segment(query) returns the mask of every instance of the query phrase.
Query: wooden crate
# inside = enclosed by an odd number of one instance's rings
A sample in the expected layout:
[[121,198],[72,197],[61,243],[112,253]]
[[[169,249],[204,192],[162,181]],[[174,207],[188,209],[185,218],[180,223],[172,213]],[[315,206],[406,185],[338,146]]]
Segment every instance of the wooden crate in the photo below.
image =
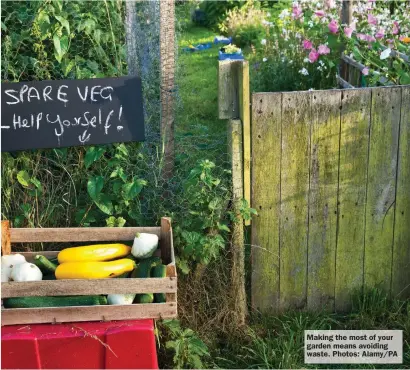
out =
[[[162,218],[160,227],[90,228],[9,228],[9,221],[2,221],[2,254],[12,254],[11,247],[13,243],[58,242],[83,242],[87,244],[95,242],[120,242],[132,241],[137,232],[153,233],[159,235],[159,248],[156,254],[161,256],[163,263],[167,265],[167,277],[141,279],[137,278],[117,279],[84,279],[50,280],[27,282],[7,282],[1,284],[1,298],[18,297],[84,295],[146,293],[166,293],[166,303],[118,305],[82,306],[69,307],[35,308],[2,309],[1,325],[95,321],[173,318],[177,316],[177,280],[171,222],[169,218]],[[22,253],[30,263],[36,254],[41,254],[51,258],[57,256],[58,251],[46,251],[44,252],[26,252]]]

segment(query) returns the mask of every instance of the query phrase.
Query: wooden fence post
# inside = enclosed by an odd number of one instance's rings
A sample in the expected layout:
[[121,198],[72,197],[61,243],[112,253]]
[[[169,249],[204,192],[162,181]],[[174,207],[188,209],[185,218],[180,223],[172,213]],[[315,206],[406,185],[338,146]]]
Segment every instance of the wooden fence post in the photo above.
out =
[[[243,198],[247,201],[249,206],[251,205],[251,134],[250,101],[249,71],[249,65],[248,61],[243,61],[240,65],[238,76],[239,80],[239,108],[240,118],[242,122],[243,134]],[[251,220],[246,220],[244,225],[248,226],[251,224]]]
[[[345,0],[342,5],[341,20],[341,24],[347,24],[349,27],[352,21],[352,4],[350,0]],[[347,83],[351,83],[351,80],[349,74],[349,69],[350,69],[349,65],[342,60],[340,60],[340,75]],[[344,46],[342,46],[341,53],[342,55],[344,51]]]
[[245,265],[244,242],[244,235],[243,220],[240,214],[239,209],[243,194],[243,156],[242,123],[240,120],[229,120],[228,125],[228,154],[231,160],[232,166],[232,172],[233,194],[232,198],[233,204],[233,210],[238,220],[232,224],[232,241],[231,248],[233,261],[231,274],[232,282],[232,286],[231,293],[233,294],[234,310],[237,316],[238,325],[244,325],[247,313],[247,309],[245,285]]
[[[219,61],[218,76],[218,107],[220,119],[240,119],[242,123],[243,147],[243,197],[251,206],[251,172],[250,167],[251,157],[250,100],[249,71],[249,65],[248,61],[228,61]],[[250,221],[246,221],[245,225],[250,225]]]
[[164,156],[163,179],[168,179],[172,177],[174,166],[174,104],[175,82],[175,47],[174,43],[175,39],[175,5],[174,0],[160,0],[160,61],[161,83],[160,89],[161,111],[161,133],[162,151]]

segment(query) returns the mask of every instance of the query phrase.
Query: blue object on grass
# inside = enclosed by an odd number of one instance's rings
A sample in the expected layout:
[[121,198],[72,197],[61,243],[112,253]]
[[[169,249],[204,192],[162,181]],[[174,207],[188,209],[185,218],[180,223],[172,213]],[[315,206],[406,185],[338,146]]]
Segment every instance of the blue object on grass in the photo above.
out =
[[192,52],[204,50],[208,49],[212,47],[212,45],[211,43],[208,43],[204,44],[200,44],[193,46],[184,48],[183,50],[188,52]]
[[242,51],[235,53],[225,53],[221,51],[219,51],[219,55],[218,59],[221,60],[244,60],[244,55],[243,57]]
[[227,45],[232,43],[232,37],[227,37],[229,38],[222,36],[216,36],[214,39],[214,44],[225,44]]

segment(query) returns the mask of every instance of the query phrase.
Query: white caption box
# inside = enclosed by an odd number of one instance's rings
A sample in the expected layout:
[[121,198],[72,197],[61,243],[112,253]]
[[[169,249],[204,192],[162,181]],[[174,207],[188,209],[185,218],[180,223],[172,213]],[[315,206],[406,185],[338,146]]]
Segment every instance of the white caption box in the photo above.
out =
[[403,348],[402,330],[305,330],[304,356],[306,364],[398,364],[402,364]]

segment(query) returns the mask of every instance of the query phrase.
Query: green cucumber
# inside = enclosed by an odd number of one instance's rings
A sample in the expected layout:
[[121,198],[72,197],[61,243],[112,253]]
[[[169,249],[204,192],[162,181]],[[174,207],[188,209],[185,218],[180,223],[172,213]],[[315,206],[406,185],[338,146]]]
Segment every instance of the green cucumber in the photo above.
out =
[[[166,266],[161,264],[152,268],[151,273],[151,277],[158,278],[165,278],[166,276]],[[154,296],[155,302],[160,303],[165,303],[166,301],[166,294],[164,293],[155,293]]]
[[134,302],[137,303],[153,303],[154,299],[154,295],[151,293],[146,293],[144,294],[137,294],[135,299]]
[[50,274],[46,275],[43,275],[42,281],[43,280],[56,280],[55,274]]
[[54,273],[57,267],[57,265],[52,262],[44,256],[42,255],[36,255],[33,262],[34,262],[35,265],[40,268],[41,271],[46,274],[49,273]]
[[[149,278],[151,269],[155,266],[162,262],[159,257],[150,257],[140,261],[138,265],[134,270],[131,275],[132,278]],[[154,299],[154,295],[151,293],[146,293],[142,294],[137,294],[134,301],[136,303],[152,303]]]
[[60,296],[58,297],[22,297],[8,298],[3,300],[4,306],[6,308],[25,308],[48,307],[55,307],[78,306],[107,305],[107,300],[106,296]]

